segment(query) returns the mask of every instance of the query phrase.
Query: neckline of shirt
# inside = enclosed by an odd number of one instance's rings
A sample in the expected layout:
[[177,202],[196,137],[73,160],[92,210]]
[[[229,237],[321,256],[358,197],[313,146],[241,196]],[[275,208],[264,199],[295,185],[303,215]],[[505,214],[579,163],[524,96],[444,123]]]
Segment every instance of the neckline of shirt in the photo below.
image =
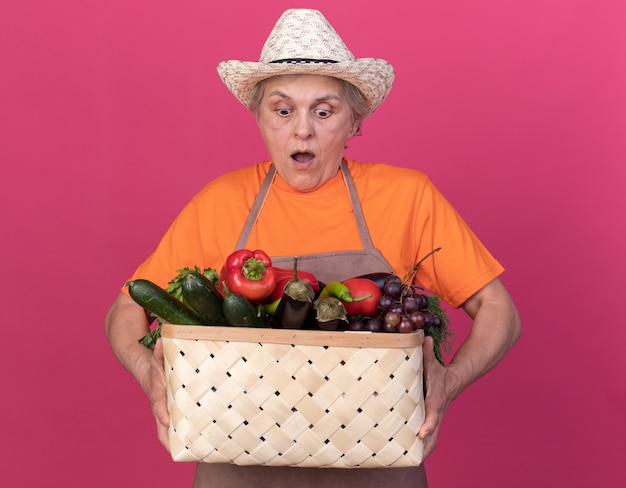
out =
[[319,188],[310,192],[303,192],[296,190],[287,184],[285,180],[277,173],[272,184],[272,189],[282,192],[291,194],[304,199],[315,198],[326,198],[339,196],[347,191],[343,176],[340,168],[339,168],[336,175],[327,181]]

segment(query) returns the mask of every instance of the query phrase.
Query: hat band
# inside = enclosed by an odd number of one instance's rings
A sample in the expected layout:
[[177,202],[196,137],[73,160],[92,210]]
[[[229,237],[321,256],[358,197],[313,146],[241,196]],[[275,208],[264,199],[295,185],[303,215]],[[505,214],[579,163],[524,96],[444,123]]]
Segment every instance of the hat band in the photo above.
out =
[[321,64],[338,63],[338,61],[325,59],[298,58],[287,58],[282,60],[271,61],[271,63],[284,64]]

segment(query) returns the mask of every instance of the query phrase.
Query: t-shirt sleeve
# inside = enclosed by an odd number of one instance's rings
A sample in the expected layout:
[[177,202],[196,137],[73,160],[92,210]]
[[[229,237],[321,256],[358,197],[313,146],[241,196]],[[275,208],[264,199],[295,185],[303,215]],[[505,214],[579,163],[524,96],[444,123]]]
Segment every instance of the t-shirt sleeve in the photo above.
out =
[[[267,172],[268,164],[264,163],[227,173],[207,183],[180,212],[170,226],[151,255],[137,268],[130,279],[142,278],[147,279],[164,288],[175,278],[180,269],[197,267],[201,269],[212,268],[219,272],[225,259],[234,249],[244,223],[262,180]],[[242,185],[241,181],[247,181],[248,185]],[[127,288],[122,289],[127,294]]]
[[[198,262],[199,256],[202,256],[200,236],[194,233],[193,229],[198,229],[198,214],[194,199],[183,208],[161,239],[157,247],[151,254],[135,271],[131,277],[131,280],[140,278],[147,279],[166,289],[168,283],[177,275],[177,270],[188,267],[198,266],[202,268],[204,263]],[[127,287],[123,287],[123,291],[128,294]]]
[[414,231],[419,245],[418,260],[434,249],[441,249],[420,263],[416,277],[417,281],[430,290],[438,294],[441,298],[454,307],[458,307],[481,288],[497,277],[504,271],[503,267],[487,249],[453,206],[428,179],[419,198],[420,217],[415,217],[416,226]]

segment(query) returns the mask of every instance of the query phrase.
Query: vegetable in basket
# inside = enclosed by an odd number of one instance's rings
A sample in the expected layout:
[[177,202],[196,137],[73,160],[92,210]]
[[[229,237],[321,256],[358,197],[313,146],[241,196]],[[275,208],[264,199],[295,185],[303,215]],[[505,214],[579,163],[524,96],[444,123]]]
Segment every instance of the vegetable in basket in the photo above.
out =
[[371,279],[357,277],[343,281],[343,285],[347,287],[352,296],[367,297],[360,300],[345,301],[344,304],[348,316],[354,316],[373,317],[377,315],[378,311],[378,299],[382,296],[382,292],[378,285]]
[[348,319],[345,308],[341,300],[332,296],[326,296],[319,299],[315,302],[316,318],[317,324],[320,329],[329,331],[336,330],[345,330],[348,324]]
[[202,325],[223,325],[226,323],[222,307],[223,298],[217,288],[212,281],[202,274],[198,272],[190,272],[182,278],[181,288],[184,301],[202,320]]
[[[194,311],[171,294],[157,285],[146,279],[137,279],[127,283],[130,295],[133,300],[158,319],[159,322],[166,322],[174,324],[193,325],[202,325],[202,320]],[[160,335],[160,327],[158,327],[139,339],[139,342],[148,348],[153,349],[156,342]]]
[[313,301],[315,297],[315,292],[310,282],[300,278],[297,268],[297,258],[294,258],[294,267],[292,273],[292,279],[283,287],[283,295],[278,304],[273,320],[273,326],[279,328],[288,328],[292,329],[301,328],[304,324],[309,313],[313,306]]
[[254,303],[260,302],[268,297],[274,290],[276,283],[276,278],[270,257],[263,250],[254,250],[242,249],[233,252],[228,257],[220,273],[220,291],[224,292],[224,282],[230,292],[244,297]]
[[236,293],[231,293],[226,283],[223,284],[225,295],[224,300],[222,305],[225,318],[228,325],[240,327],[267,327],[265,322],[259,315],[257,309],[247,298],[240,294]]
[[343,283],[336,281],[330,281],[321,291],[318,298],[323,298],[329,296],[337,298],[343,302],[358,302],[372,297],[372,294],[370,293],[363,296],[355,297],[352,294],[349,288]]
[[[274,274],[276,278],[276,286],[274,291],[270,296],[271,301],[282,296],[283,290],[285,285],[294,278],[294,268],[284,268],[274,267]],[[315,293],[320,292],[320,284],[316,277],[313,273],[297,269],[297,277],[310,283]]]

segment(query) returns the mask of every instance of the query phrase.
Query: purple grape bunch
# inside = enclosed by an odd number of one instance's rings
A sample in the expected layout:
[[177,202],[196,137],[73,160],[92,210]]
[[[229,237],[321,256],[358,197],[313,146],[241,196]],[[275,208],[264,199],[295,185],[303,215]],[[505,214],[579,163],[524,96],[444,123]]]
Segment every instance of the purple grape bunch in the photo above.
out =
[[396,332],[407,333],[416,330],[442,326],[442,321],[440,317],[429,310],[429,298],[424,294],[419,292],[419,288],[406,284],[396,275],[389,275],[384,282],[383,294],[378,302],[379,315],[382,322],[382,330],[386,332]]

